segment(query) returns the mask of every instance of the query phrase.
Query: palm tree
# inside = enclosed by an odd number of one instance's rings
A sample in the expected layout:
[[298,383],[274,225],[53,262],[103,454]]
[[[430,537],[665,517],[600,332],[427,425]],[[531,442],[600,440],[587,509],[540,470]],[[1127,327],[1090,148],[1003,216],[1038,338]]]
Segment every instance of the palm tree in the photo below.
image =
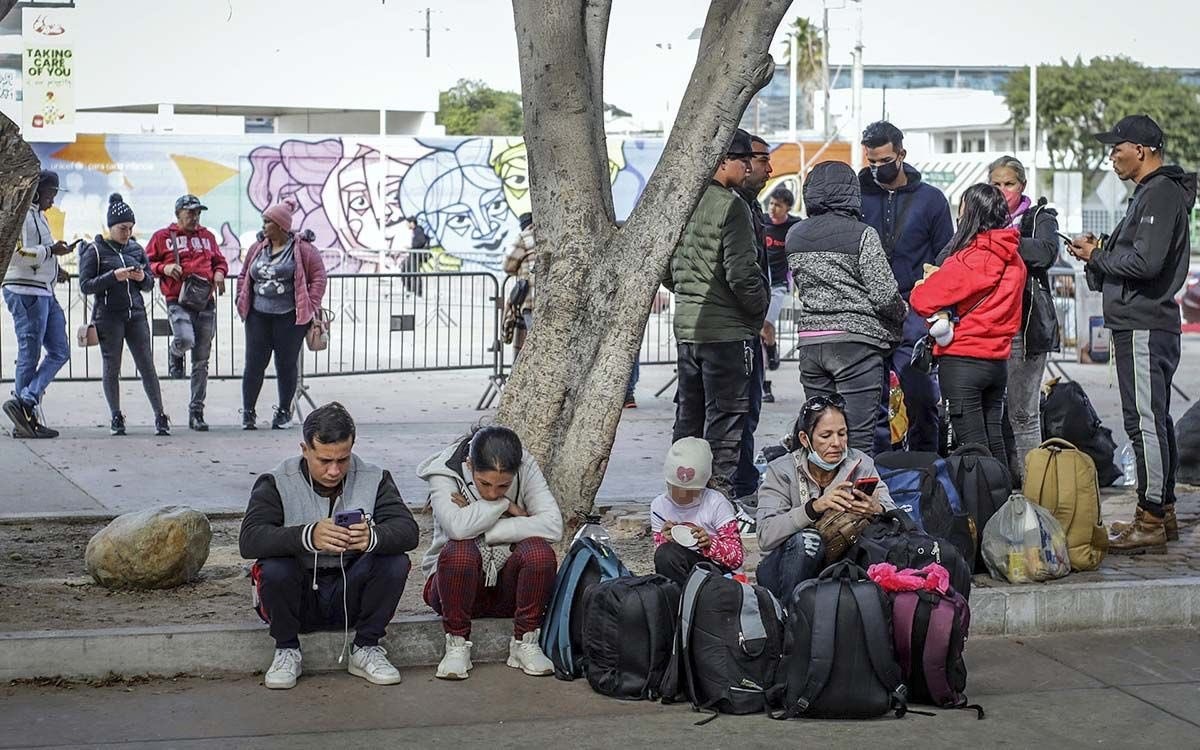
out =
[[824,72],[824,56],[821,29],[806,18],[797,17],[787,29],[787,34],[791,39],[782,56],[783,65],[790,66],[793,46],[798,51],[797,66],[797,84],[800,89],[805,105],[801,108],[804,128],[813,128],[813,109],[811,105],[811,95],[822,83],[821,78]]

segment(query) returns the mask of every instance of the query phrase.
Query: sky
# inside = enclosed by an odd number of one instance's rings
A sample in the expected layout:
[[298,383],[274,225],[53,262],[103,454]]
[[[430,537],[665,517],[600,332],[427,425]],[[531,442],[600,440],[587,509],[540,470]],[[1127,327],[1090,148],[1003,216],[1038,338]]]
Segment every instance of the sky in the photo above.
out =
[[[481,79],[501,89],[520,90],[512,0],[199,0],[76,0],[82,36],[76,47],[88,64],[79,77],[79,106],[190,100],[194,103],[271,103],[284,105],[427,111],[436,108],[436,91],[461,78]],[[1196,0],[1138,0],[1136,13],[1112,0],[865,0],[861,2],[865,63],[883,65],[1017,65],[1085,56],[1124,54],[1151,65],[1200,68],[1200,2]],[[606,60],[605,100],[650,123],[663,116],[668,100],[679,100],[694,64],[696,45],[685,39],[704,22],[708,0],[613,0]],[[859,2],[829,0],[832,63],[849,63]],[[784,25],[800,14],[820,22],[822,0],[794,0]],[[424,8],[431,8],[432,60],[425,61]]]
[[[1127,3],[1103,0],[866,0],[862,1],[864,64],[901,65],[1024,65],[1032,61],[1052,64],[1064,58],[1125,55],[1149,65],[1200,68],[1200,49],[1195,32],[1200,28],[1200,3],[1193,0],[1139,0],[1135,14]],[[708,3],[703,0],[613,0],[606,64],[605,100],[647,118],[663,107],[665,86],[684,87],[695,58],[675,50],[694,28],[702,27]],[[435,4],[433,45],[437,54],[443,44],[453,49],[452,66],[462,77],[481,78],[498,87],[520,90],[511,4],[502,0],[441,0],[432,4],[406,0],[385,0],[392,13],[420,18],[413,9]],[[831,62],[849,65],[856,17],[855,2],[830,1]],[[800,14],[820,23],[821,0],[795,0],[784,23]],[[659,74],[652,84],[647,85],[648,67]],[[671,52],[657,48],[658,43],[671,44]],[[778,60],[780,44],[773,51]]]

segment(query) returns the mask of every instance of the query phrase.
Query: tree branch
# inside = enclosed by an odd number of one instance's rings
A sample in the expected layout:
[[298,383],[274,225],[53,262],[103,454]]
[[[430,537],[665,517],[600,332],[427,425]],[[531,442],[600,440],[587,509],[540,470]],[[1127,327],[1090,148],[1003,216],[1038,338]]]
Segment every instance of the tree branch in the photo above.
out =
[[[593,140],[599,145],[599,149],[605,156],[604,162],[607,167],[607,154],[604,115],[604,91],[603,78],[608,28],[611,12],[611,0],[585,0],[585,18],[584,25],[587,55],[591,81],[591,103],[593,115]],[[603,202],[605,215],[610,223],[616,221],[611,190],[602,190],[600,196]]]

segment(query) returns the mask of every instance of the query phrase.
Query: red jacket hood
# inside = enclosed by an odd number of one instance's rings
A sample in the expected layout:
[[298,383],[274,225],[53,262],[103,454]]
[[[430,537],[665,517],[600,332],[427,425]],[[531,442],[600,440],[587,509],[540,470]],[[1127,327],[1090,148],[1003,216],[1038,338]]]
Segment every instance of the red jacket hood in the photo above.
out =
[[1009,358],[1012,339],[1020,329],[1023,291],[1027,277],[1026,267],[1019,254],[1020,235],[1016,228],[1007,228],[981,232],[969,245],[953,254],[923,283],[915,287],[909,300],[913,310],[926,318],[942,310],[950,310],[961,318],[955,328],[954,339],[948,347],[935,347],[936,354],[995,360]]

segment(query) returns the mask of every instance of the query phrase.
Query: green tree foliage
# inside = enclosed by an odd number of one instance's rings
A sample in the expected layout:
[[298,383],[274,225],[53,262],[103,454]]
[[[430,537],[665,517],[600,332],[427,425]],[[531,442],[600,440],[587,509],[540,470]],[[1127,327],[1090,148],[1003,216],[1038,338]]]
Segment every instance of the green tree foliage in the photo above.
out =
[[[1086,63],[1077,57],[1074,63],[1038,67],[1038,129],[1045,141],[1054,168],[1083,171],[1086,185],[1094,185],[1107,154],[1106,148],[1091,136],[1110,128],[1122,117],[1132,114],[1149,114],[1163,127],[1167,140],[1167,161],[1193,169],[1200,165],[1200,89],[1183,83],[1173,72],[1148,68],[1126,57],[1097,57]],[[1027,67],[1011,76],[1005,87],[1004,93],[1014,124],[1021,125],[1029,121],[1029,71]]]
[[497,90],[489,87],[483,82],[461,79],[451,89],[440,93],[436,123],[445,126],[447,135],[520,135],[523,127],[523,118],[520,94],[514,92]]
[[[807,18],[797,17],[787,29],[787,34],[795,39],[795,46],[799,53],[797,60],[797,78],[809,90],[819,83],[823,68],[823,48],[821,28],[815,25]],[[784,48],[782,63],[786,66],[790,65],[791,44]]]

